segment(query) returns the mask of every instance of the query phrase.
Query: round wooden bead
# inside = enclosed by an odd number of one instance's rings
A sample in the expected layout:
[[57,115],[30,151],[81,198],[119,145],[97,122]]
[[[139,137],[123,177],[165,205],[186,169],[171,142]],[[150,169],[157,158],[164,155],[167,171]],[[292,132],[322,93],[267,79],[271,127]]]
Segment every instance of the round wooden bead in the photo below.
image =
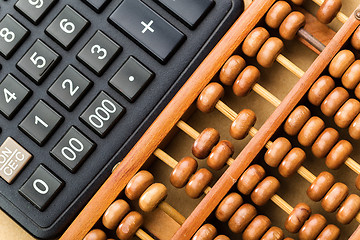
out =
[[124,218],[118,227],[117,226],[116,233],[117,237],[121,240],[127,240],[131,239],[142,225],[144,221],[143,216],[139,213],[135,211],[132,211]]
[[171,173],[170,177],[170,181],[173,186],[177,188],[181,188],[184,187],[190,178],[195,172],[197,170],[198,164],[196,160],[190,157],[184,157],[184,158],[180,160]]
[[125,201],[121,199],[117,200],[110,205],[104,214],[102,220],[103,225],[107,228],[111,230],[114,230],[118,225],[127,213],[131,210],[129,204]]
[[139,207],[145,212],[150,212],[154,210],[167,196],[167,189],[163,184],[159,183],[155,183],[146,189],[146,190],[141,196],[139,200]]
[[207,160],[207,165],[211,168],[215,170],[219,170],[222,169],[228,160],[233,154],[234,152],[234,148],[231,142],[230,142],[226,140],[222,140],[213,148]]
[[282,230],[280,228],[276,227],[271,227],[262,237],[260,240],[282,240],[284,238],[284,234]]
[[335,78],[341,78],[345,72],[350,66],[352,64],[355,62],[355,55],[349,50],[342,50],[337,54],[331,62],[329,66],[329,74]]
[[320,201],[335,183],[335,179],[333,175],[330,173],[325,171],[325,172],[320,173],[315,180],[310,186],[307,190],[307,194],[310,199],[316,202]]
[[322,198],[321,204],[324,210],[328,212],[334,212],[340,205],[347,196],[349,192],[349,190],[347,186],[345,184],[341,183],[335,183],[331,189],[328,192],[323,199]]
[[280,39],[275,37],[270,37],[264,44],[261,48],[257,55],[257,61],[262,67],[266,68],[270,68],[273,64],[278,56],[284,48],[284,44]]
[[291,176],[297,172],[297,171],[301,166],[305,160],[306,158],[306,154],[302,149],[298,148],[293,148],[285,157],[281,163],[278,169],[280,174],[281,175],[286,178]]
[[286,17],[290,14],[292,10],[290,5],[285,1],[278,1],[270,8],[266,16],[265,21],[268,26],[275,29],[279,27]]
[[342,6],[342,4],[341,0],[325,0],[320,7],[317,13],[317,18],[321,23],[328,24],[334,19],[339,12]]
[[208,84],[201,93],[197,100],[197,107],[201,112],[208,113],[213,111],[217,103],[224,95],[224,88],[218,83],[215,82]]
[[360,113],[354,120],[351,124],[348,131],[349,131],[349,134],[353,139],[358,140],[360,139]]
[[350,98],[352,99],[347,100],[344,104],[338,111],[335,115],[334,118],[334,120],[337,126],[339,126],[341,128],[347,128],[355,118],[360,112],[360,103],[358,100],[354,99]]
[[293,136],[297,135],[300,131],[306,122],[310,119],[311,115],[311,113],[309,109],[305,106],[304,105],[300,105],[293,111],[287,119],[284,125],[284,130],[288,135]]
[[219,235],[213,240],[232,240],[230,238],[224,235]]
[[356,60],[346,71],[344,75],[342,77],[342,83],[345,88],[349,89],[353,89],[359,84],[360,80],[360,60]]
[[275,140],[271,145],[266,152],[264,156],[264,159],[267,164],[272,167],[277,167],[289,151],[291,150],[292,146],[289,140],[283,137],[280,137]]
[[340,209],[339,210],[336,215],[336,219],[341,223],[345,225],[346,224],[348,224],[356,217],[360,210],[360,198],[359,196],[355,194],[351,194],[344,202]]
[[301,228],[304,224],[306,220],[310,217],[311,213],[311,209],[307,204],[303,203],[298,203],[293,210],[289,215],[286,221],[285,222],[285,229],[291,233],[297,233]]
[[268,176],[261,182],[258,185],[252,193],[251,196],[252,201],[256,204],[256,205],[261,206],[265,205],[276,193],[280,188],[280,183],[275,177],[269,176]]
[[245,230],[242,235],[242,239],[247,240],[256,240],[261,238],[266,231],[270,228],[271,224],[271,222],[269,218],[263,215],[260,215],[255,217]]
[[340,234],[340,229],[336,226],[331,224],[327,226],[326,226],[320,234],[316,239],[317,240],[337,240],[339,238]]
[[360,50],[360,28],[358,27],[354,33],[351,39],[351,44],[356,50]]
[[105,233],[105,232],[99,229],[94,229],[92,230],[85,236],[83,240],[106,240],[107,238],[107,237]]
[[229,229],[233,232],[239,234],[237,233],[242,233],[243,231],[247,226],[255,217],[257,215],[257,211],[255,207],[250,204],[244,204],[238,209],[230,219],[228,223]]
[[318,214],[314,214],[308,219],[300,230],[299,233],[299,240],[306,240],[315,239],[325,227],[327,222],[325,218],[322,215]]
[[345,89],[341,87],[337,87],[328,95],[322,103],[321,106],[321,110],[323,113],[325,115],[329,117],[333,116],[340,108],[349,98],[349,93]]
[[215,212],[215,215],[218,220],[224,222],[228,221],[230,218],[243,203],[243,199],[239,194],[235,193],[231,193],[225,197],[221,202],[217,208]]
[[292,238],[288,237],[283,240],[295,240]]
[[249,33],[249,34],[245,39],[243,43],[242,50],[244,54],[250,57],[255,57],[258,52],[265,42],[269,39],[270,35],[268,31],[265,28],[261,27],[257,27]]
[[201,133],[195,141],[192,147],[192,152],[194,156],[200,159],[204,159],[209,156],[210,153],[212,149],[218,142],[220,138],[220,134],[219,133],[216,129],[212,128],[206,128],[206,129],[201,132]]
[[325,162],[328,168],[333,169],[339,169],[349,157],[352,151],[353,151],[353,147],[351,143],[345,140],[341,140],[335,145],[327,156]]
[[323,158],[329,153],[332,148],[336,143],[338,141],[339,135],[338,131],[332,128],[328,128],[323,131],[323,132],[317,139],[315,142],[312,147],[312,152],[315,156],[319,158]]
[[216,237],[217,233],[217,231],[215,227],[213,225],[209,224],[205,224],[199,229],[193,237],[192,240],[212,240]]
[[301,5],[304,3],[304,0],[291,0],[291,2],[293,2],[295,4],[300,6]]
[[245,109],[241,111],[233,122],[230,128],[230,134],[234,139],[239,140],[244,139],[248,134],[250,130],[254,125],[256,121],[256,115],[252,110],[248,109]]
[[232,55],[226,62],[222,68],[220,72],[219,78],[221,82],[225,85],[230,86],[234,83],[235,80],[242,70],[246,67],[246,63],[244,59],[240,56],[236,55]]
[[359,191],[360,189],[360,174],[359,174],[356,179],[356,186]]
[[300,28],[302,28],[305,24],[306,22],[304,14],[300,13],[302,12],[294,11],[289,14],[281,24],[279,30],[279,32],[282,38],[284,38],[286,40],[290,40],[294,39],[296,35]]
[[327,76],[321,76],[313,85],[309,91],[308,94],[308,99],[312,104],[316,106],[320,106],[320,105],[326,97],[335,87],[335,82],[331,77]]
[[261,75],[259,69],[254,66],[247,66],[240,74],[237,78],[232,88],[235,95],[241,97],[245,97],[250,92],[253,87],[259,80]]
[[197,171],[190,179],[185,188],[185,190],[188,196],[192,198],[196,198],[200,197],[207,186],[208,186],[212,179],[212,173],[206,169],[202,168]]
[[254,164],[256,165],[251,165],[242,175],[238,181],[237,185],[238,191],[245,195],[249,195],[253,190],[258,183],[264,178],[265,174],[265,170],[260,165]]
[[300,144],[306,147],[308,147],[312,145],[316,139],[324,129],[325,125],[324,121],[320,118],[316,116],[314,116],[309,119],[301,130],[298,136],[298,140]]
[[147,171],[143,170],[139,172],[130,180],[125,189],[125,194],[130,200],[134,200],[138,199],[149,186],[154,182],[154,178],[152,174]]

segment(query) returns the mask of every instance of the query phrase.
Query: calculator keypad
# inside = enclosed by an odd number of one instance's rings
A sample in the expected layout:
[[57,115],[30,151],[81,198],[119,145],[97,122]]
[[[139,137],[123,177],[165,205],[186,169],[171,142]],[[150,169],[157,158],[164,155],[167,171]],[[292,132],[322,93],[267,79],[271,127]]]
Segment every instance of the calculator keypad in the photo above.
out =
[[20,12],[34,24],[36,25],[40,23],[40,22],[55,4],[58,0],[18,0],[15,5],[15,8]]

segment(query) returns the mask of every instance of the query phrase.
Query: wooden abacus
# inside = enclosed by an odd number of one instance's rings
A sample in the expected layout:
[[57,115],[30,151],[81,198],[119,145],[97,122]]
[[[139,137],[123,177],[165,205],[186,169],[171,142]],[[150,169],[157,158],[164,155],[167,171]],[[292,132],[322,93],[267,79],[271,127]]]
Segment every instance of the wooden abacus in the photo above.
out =
[[[320,7],[315,17],[295,5],[302,5],[305,0],[278,1],[272,0],[255,0],[246,10],[189,79],[125,158],[115,167],[112,174],[60,239],[86,239],[107,240],[106,232],[121,239],[130,239],[135,235],[141,239],[201,239],[205,240],[248,239],[284,239],[287,235],[297,239],[360,239],[360,228],[356,229],[360,222],[360,198],[357,192],[360,188],[360,173],[359,154],[354,154],[360,135],[360,82],[360,62],[356,50],[360,50],[360,7],[348,17],[340,12],[341,0],[314,0]],[[260,84],[264,70],[273,66],[274,62],[278,62],[299,79],[282,101]],[[283,47],[296,37],[318,55],[306,72],[286,57]],[[230,126],[231,141],[220,139],[220,131],[209,127],[198,132],[185,117],[194,111],[195,105],[198,110],[193,116],[225,116],[230,122],[221,121],[221,125]],[[266,117],[259,130],[255,128],[257,111],[245,107],[242,102],[252,90],[274,106],[271,115]],[[163,147],[175,130],[183,132],[193,140],[192,151],[178,160]],[[164,199],[175,191],[170,188],[185,188],[186,195],[191,198],[202,198],[186,218],[178,208],[181,203]],[[159,160],[167,165],[171,176],[160,183],[153,183],[160,178],[154,168]],[[270,201],[286,213],[275,219],[268,216]],[[344,24],[335,35],[326,25],[336,17]],[[297,184],[296,173],[308,182],[304,190],[294,191]],[[296,198],[284,193],[285,184],[291,186],[290,192],[297,194]],[[235,103],[229,101],[232,90]],[[206,165],[195,159],[206,159]],[[309,163],[324,159],[325,163]],[[311,170],[315,164],[317,175]],[[351,170],[343,168],[337,171],[343,164]]]

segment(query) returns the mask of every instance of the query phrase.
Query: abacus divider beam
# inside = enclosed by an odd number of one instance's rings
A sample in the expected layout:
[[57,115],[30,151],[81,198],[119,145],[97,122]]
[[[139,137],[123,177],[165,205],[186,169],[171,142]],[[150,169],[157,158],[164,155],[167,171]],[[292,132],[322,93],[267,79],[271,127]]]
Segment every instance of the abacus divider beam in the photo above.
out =
[[162,201],[158,206],[158,208],[165,212],[168,215],[173,219],[179,224],[181,225],[185,222],[186,218],[169,204],[165,201]]
[[155,240],[143,230],[142,229],[138,229],[138,230],[135,234],[136,236],[142,240]]
[[280,53],[276,59],[276,61],[287,69],[291,72],[296,76],[299,78],[303,78],[302,77],[305,73],[305,72],[292,62],[283,55],[281,54]]

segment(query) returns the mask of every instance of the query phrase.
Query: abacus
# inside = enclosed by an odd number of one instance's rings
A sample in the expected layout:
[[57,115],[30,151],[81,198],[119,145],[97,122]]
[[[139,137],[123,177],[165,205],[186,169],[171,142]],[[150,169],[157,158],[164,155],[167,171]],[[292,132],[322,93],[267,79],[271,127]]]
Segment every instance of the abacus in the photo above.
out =
[[[360,239],[360,228],[356,229],[360,222],[360,198],[357,192],[360,188],[360,166],[356,149],[360,135],[360,63],[357,52],[360,48],[360,7],[348,17],[341,12],[341,0],[314,0],[320,7],[315,18],[297,5],[303,4],[303,0],[280,1],[270,0],[255,0],[251,4],[193,74],[130,152],[114,169],[112,174],[60,239],[90,239],[103,240],[115,237],[126,240],[136,236],[141,239],[193,239],[197,240],[258,239]],[[288,70],[298,79],[282,101],[261,85],[264,74],[277,62]],[[284,51],[286,45],[297,39],[318,55],[308,69],[304,71],[289,59]],[[193,140],[186,156],[176,156],[165,150],[166,144],[178,146],[176,134]],[[253,104],[244,107],[245,96],[260,99],[256,94],[268,102],[264,110],[271,112],[260,124]],[[217,118],[220,128],[230,130],[221,131],[215,127],[193,126],[190,120],[194,117]],[[344,24],[336,34],[325,26],[335,18]],[[193,200],[191,213],[180,211],[177,207]],[[284,212],[274,219],[267,214],[276,206]],[[184,187],[183,197],[169,201],[171,194]],[[168,176],[163,180],[156,168],[160,163]],[[303,181],[304,187],[297,189],[297,181]],[[283,192],[291,192],[298,196],[287,199],[292,195]],[[229,95],[236,99],[235,103],[229,100]],[[291,189],[283,189],[288,184]],[[315,166],[315,170],[307,166]]]

